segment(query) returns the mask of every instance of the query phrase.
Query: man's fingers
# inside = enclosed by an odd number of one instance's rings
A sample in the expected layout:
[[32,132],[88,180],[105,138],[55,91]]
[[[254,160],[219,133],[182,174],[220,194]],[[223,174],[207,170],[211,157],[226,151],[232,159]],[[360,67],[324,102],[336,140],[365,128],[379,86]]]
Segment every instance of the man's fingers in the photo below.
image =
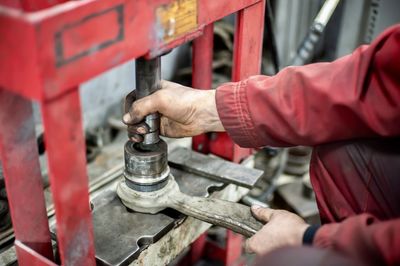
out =
[[156,112],[161,110],[162,106],[162,97],[160,97],[159,91],[151,95],[138,100],[134,102],[133,103],[130,108],[128,113],[126,113],[123,117],[123,122],[126,124],[135,124],[141,121],[142,121],[145,116]]
[[132,142],[134,142],[138,143],[143,141],[143,136],[142,136],[138,134],[128,134],[129,138]]
[[143,122],[137,124],[131,125],[128,126],[128,134],[144,134],[148,133],[149,129],[147,124]]
[[134,90],[128,94],[125,98],[124,107],[124,112],[127,113],[129,112],[129,110],[131,107],[133,103],[136,99],[136,91]]
[[258,219],[265,222],[268,222],[271,218],[274,212],[275,211],[269,208],[263,208],[257,205],[253,205],[251,208],[251,210],[254,216]]

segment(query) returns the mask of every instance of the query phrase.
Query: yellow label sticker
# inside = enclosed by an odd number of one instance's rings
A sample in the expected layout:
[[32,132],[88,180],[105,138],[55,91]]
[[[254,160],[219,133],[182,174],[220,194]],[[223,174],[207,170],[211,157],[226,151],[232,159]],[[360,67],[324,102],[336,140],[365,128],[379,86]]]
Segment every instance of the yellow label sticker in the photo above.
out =
[[162,40],[166,43],[194,30],[197,26],[197,0],[175,0],[169,4],[161,6],[157,8],[156,13],[159,24],[162,28],[162,32],[160,33]]

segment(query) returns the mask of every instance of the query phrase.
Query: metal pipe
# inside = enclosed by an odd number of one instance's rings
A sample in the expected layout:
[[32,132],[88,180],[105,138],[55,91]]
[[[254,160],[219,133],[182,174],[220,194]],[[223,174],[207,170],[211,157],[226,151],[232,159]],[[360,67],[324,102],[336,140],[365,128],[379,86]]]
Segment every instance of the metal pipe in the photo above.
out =
[[312,24],[309,31],[304,39],[290,65],[297,66],[305,65],[311,61],[314,54],[315,49],[325,29],[326,25],[330,19],[338,4],[340,0],[326,0]]
[[319,23],[325,26],[328,22],[336,8],[339,2],[339,0],[327,0],[322,7],[319,12],[317,16],[314,21],[316,22],[314,23]]
[[[144,58],[140,58],[136,60],[136,99],[140,99],[145,97],[155,92],[160,89],[161,71],[161,57],[157,57],[152,59],[148,60]],[[160,118],[158,113],[154,113],[145,117],[144,122],[148,125],[149,131],[148,133],[143,135],[143,139],[142,146],[152,145],[158,143],[160,139],[159,136]]]

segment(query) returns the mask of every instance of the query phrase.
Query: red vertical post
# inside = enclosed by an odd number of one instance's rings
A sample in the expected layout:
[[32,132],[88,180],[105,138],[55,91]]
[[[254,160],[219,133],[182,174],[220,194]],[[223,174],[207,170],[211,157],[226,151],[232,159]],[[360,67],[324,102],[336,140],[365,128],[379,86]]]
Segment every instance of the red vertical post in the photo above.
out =
[[75,88],[66,94],[54,99],[46,101],[42,103],[42,110],[45,133],[45,139],[49,168],[51,188],[55,208],[57,231],[56,231],[61,260],[63,265],[95,265],[93,233],[91,214],[89,206],[88,180],[86,166],[85,144],[82,123],[80,100],[78,88]]
[[[262,51],[264,23],[265,0],[263,0],[255,4],[238,12],[236,22],[233,62],[232,81],[239,81],[260,73],[262,57]],[[237,145],[234,145],[233,161],[238,162],[244,158],[251,154],[251,150],[241,148]]]
[[[197,38],[193,41],[192,60],[192,87],[199,89],[205,89],[203,90],[211,89],[212,85],[212,73],[213,51],[213,24],[208,24],[203,31],[203,35]],[[206,244],[207,233],[204,233],[192,244],[189,256],[190,261],[189,265],[193,265],[195,263],[203,256]],[[192,138],[192,148],[197,151],[205,154],[209,153],[209,134],[201,134],[203,135],[196,136]]]
[[16,240],[20,241],[36,252],[51,260],[53,259],[53,255],[44,196],[37,144],[35,134],[32,106],[30,101],[10,92],[0,89],[0,122],[1,126],[0,139],[0,150],[10,211]]
[[[236,82],[247,78],[253,75],[260,74],[262,57],[262,51],[264,23],[265,1],[264,0],[249,7],[239,11],[237,15],[236,22],[233,62],[232,80]],[[225,265],[231,265],[236,262],[237,263],[240,259],[242,248],[243,237],[234,233],[235,232],[227,231],[227,253],[225,261]],[[252,153],[251,149],[244,149],[235,144],[233,145],[233,161],[238,162]]]
[[[199,89],[211,89],[212,85],[212,72],[213,50],[213,24],[210,24],[205,27],[203,31],[203,35],[197,38],[193,41],[192,62],[192,87]],[[192,148],[195,150],[206,154],[209,153],[209,138],[208,134],[203,134],[192,138]]]

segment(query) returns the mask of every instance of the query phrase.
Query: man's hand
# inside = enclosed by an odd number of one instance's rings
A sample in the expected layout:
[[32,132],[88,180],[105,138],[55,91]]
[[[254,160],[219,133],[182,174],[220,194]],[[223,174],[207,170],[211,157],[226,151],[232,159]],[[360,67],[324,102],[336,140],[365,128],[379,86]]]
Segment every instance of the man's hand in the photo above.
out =
[[125,104],[125,111],[127,112],[123,117],[123,122],[128,125],[129,136],[132,141],[139,142],[144,138],[140,135],[147,133],[148,129],[146,124],[141,122],[145,116],[152,113],[159,112],[161,116],[161,124],[160,133],[165,136],[172,137],[188,137],[198,135],[202,133],[214,131],[225,131],[218,115],[215,98],[215,90],[197,90],[174,83],[166,81],[162,81],[160,90],[151,95],[136,101],[135,93],[133,92],[127,96]]
[[308,226],[302,218],[294,214],[284,210],[274,210],[257,206],[252,206],[251,210],[255,217],[261,221],[266,222],[266,224],[252,237],[247,240],[245,247],[247,252],[255,253],[258,255],[264,254],[277,248],[285,246],[301,246],[304,233]]

